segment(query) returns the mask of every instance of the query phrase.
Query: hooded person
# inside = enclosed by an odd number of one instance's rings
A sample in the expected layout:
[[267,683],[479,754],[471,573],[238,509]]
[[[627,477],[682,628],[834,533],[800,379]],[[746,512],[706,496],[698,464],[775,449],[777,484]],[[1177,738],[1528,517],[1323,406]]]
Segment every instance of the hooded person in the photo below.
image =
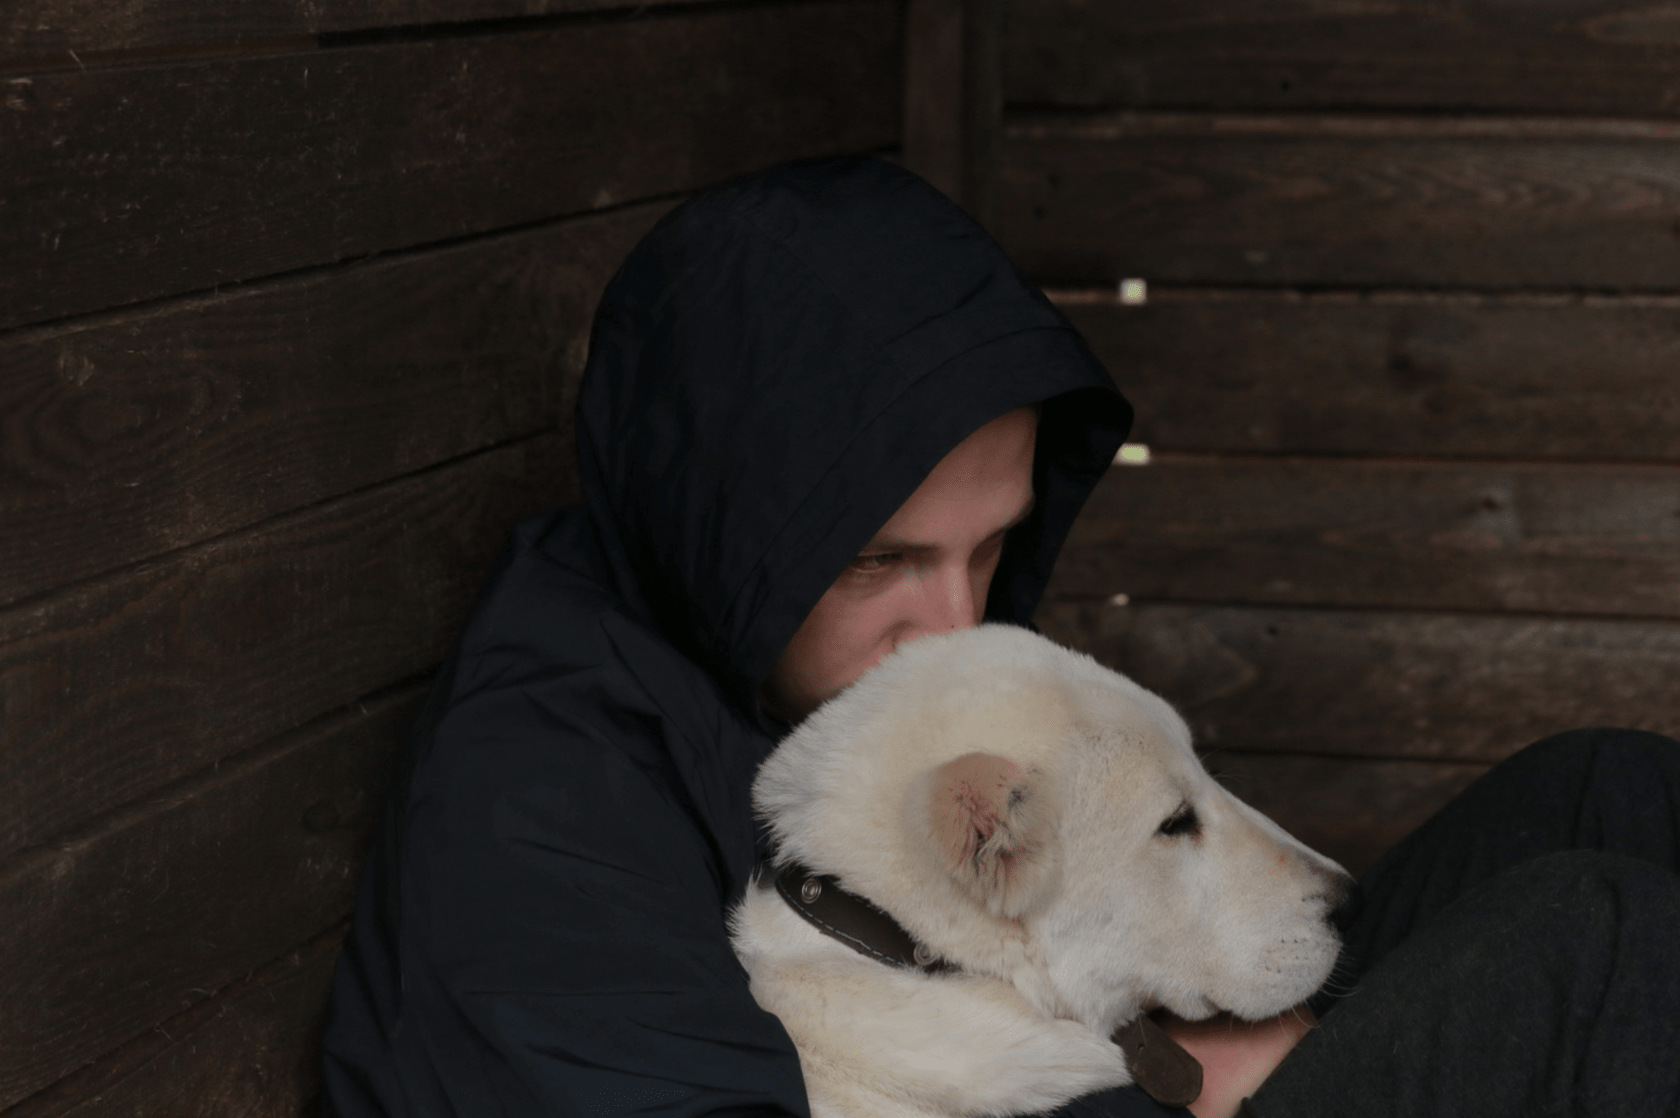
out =
[[[1004,537],[984,609],[987,619],[1028,625],[1066,532],[1128,430],[1131,411],[1072,327],[960,209],[912,174],[873,158],[791,164],[702,193],[670,213],[634,250],[603,294],[576,416],[583,503],[522,524],[500,558],[455,652],[442,669],[401,756],[335,983],[324,1065],[328,1108],[344,1118],[380,1115],[808,1113],[796,1053],[778,1021],[756,1005],[730,946],[724,917],[763,855],[749,797],[754,772],[785,728],[761,702],[766,678],[816,602],[950,451],[996,418],[1031,405],[1038,416],[1030,511]],[[1101,1113],[1154,1112],[1142,1095],[1122,1089]]]
[[[855,661],[792,703],[775,683],[861,555],[925,495],[990,430],[1019,452],[1022,415],[1037,420],[1018,462],[1032,489],[974,583],[988,619],[1027,624],[1073,518],[1125,435],[1131,412],[1073,330],[972,221],[915,176],[875,159],[842,159],[786,166],[701,194],[674,211],[632,253],[602,298],[576,419],[584,503],[522,524],[503,553],[456,650],[442,668],[401,755],[335,982],[323,1062],[326,1109],[342,1118],[383,1115],[808,1114],[796,1051],[775,1017],[756,1006],[724,921],[763,853],[749,802],[752,777],[786,723],[860,667]],[[1596,730],[1557,735],[1499,764],[1365,875],[1366,907],[1350,932],[1345,977],[1358,985],[1290,1055],[1247,1102],[1260,1116],[1576,1113],[1680,1114],[1680,1062],[1673,1060],[1680,967],[1680,744],[1649,732]],[[1061,1115],[1159,1115],[1162,1109],[1133,1087],[1076,1098]],[[1229,1023],[1217,1021],[1203,1052],[1228,1044]]]

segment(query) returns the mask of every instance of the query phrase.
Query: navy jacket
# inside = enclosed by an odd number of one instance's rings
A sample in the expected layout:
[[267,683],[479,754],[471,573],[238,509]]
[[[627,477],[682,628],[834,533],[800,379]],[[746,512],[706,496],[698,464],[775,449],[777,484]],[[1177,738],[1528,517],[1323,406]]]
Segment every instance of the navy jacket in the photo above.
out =
[[[725,914],[762,856],[749,799],[750,780],[777,733],[754,703],[762,679],[811,606],[945,453],[983,423],[1021,404],[1044,401],[1035,471],[1036,510],[1008,539],[987,607],[992,618],[1027,624],[1068,527],[1129,427],[1130,410],[1073,329],[970,219],[915,176],[877,159],[841,159],[790,165],[700,194],[673,212],[632,253],[602,297],[576,416],[584,507],[562,509],[518,528],[405,745],[336,981],[323,1061],[328,1109],[348,1118],[406,1115],[807,1114],[797,1055],[777,1020],[757,1007],[727,940]],[[1089,1098],[1092,1114],[1132,1113],[1135,1091]]]

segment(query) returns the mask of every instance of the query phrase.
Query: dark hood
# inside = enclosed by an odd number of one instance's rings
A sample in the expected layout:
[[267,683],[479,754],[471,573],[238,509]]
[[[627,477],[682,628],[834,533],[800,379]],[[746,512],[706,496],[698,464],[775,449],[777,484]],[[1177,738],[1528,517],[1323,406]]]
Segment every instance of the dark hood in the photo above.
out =
[[911,173],[876,158],[844,158],[787,165],[702,193],[669,214],[637,247],[608,287],[597,315],[577,413],[583,491],[624,597],[748,705],[775,659],[821,594],[942,457],[968,434],[1009,409],[1042,400],[1034,515],[1011,535],[994,581],[987,616],[1027,624],[1070,524],[1130,427],[1131,410],[1070,324],[1012,265],[986,233],[946,198]]

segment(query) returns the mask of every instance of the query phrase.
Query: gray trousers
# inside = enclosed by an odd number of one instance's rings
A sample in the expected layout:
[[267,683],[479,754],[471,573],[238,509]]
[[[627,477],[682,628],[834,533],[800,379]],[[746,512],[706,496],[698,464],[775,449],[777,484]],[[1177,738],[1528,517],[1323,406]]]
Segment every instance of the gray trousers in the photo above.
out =
[[1365,877],[1365,908],[1350,930],[1339,972],[1315,1003],[1322,1021],[1245,1105],[1254,1118],[1306,1118],[1319,1115],[1500,1118],[1521,1115],[1680,1116],[1680,743],[1649,733],[1595,728],[1540,741],[1496,767],[1380,861]]

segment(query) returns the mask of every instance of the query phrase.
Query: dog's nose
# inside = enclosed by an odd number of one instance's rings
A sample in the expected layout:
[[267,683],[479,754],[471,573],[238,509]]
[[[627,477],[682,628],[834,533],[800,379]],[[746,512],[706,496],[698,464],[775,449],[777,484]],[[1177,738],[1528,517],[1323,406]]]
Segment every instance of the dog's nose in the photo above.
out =
[[1328,891],[1331,906],[1326,918],[1340,932],[1347,932],[1362,909],[1362,890],[1357,880],[1347,876]]

